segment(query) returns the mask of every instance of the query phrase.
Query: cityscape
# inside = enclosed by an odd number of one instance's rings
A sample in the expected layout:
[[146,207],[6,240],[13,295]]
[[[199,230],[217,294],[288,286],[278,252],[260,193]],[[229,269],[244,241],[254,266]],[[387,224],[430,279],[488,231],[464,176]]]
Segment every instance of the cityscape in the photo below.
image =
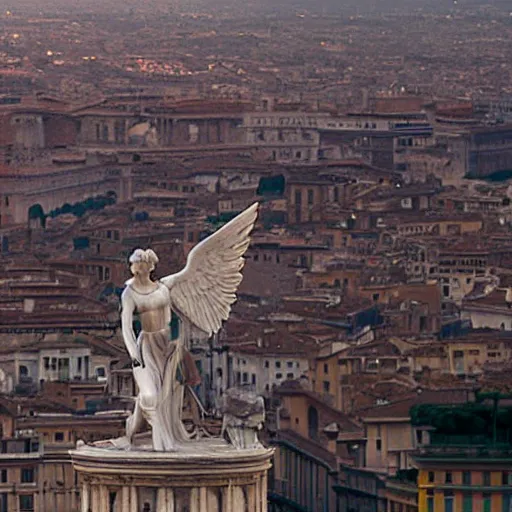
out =
[[[0,6],[0,512],[512,512],[512,4],[508,1],[451,0],[447,2],[406,0],[297,2],[176,0],[80,2],[20,0]],[[156,306],[147,298],[156,292],[164,298]]]

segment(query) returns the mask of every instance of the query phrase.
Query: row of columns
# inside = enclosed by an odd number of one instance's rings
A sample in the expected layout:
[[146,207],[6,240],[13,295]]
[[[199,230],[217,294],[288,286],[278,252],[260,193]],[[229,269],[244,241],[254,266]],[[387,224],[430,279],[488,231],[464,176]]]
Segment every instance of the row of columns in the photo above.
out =
[[[267,512],[267,473],[257,477],[255,483],[243,485],[230,485],[223,487],[191,487],[189,499],[190,512],[239,512],[245,510],[252,512]],[[107,485],[84,482],[82,486],[81,512],[110,512],[110,491]],[[141,512],[138,496],[137,486],[124,485],[117,494],[115,512]],[[157,490],[155,509],[151,508],[151,512],[178,512],[185,503],[177,503],[182,497],[176,496],[173,489],[164,487]]]
[[196,144],[216,144],[227,143],[231,140],[230,133],[230,119],[185,119],[157,118],[156,123],[160,146],[186,145],[194,141],[190,141],[189,125],[196,125],[198,130],[197,139]]

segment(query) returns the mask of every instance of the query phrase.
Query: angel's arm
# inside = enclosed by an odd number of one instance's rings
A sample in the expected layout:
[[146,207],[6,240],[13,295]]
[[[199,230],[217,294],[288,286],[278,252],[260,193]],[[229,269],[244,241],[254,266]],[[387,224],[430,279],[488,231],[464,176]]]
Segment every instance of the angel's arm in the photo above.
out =
[[136,307],[128,287],[123,292],[121,299],[121,323],[123,339],[127,350],[132,360],[140,364],[140,358],[135,335],[133,328],[133,314]]

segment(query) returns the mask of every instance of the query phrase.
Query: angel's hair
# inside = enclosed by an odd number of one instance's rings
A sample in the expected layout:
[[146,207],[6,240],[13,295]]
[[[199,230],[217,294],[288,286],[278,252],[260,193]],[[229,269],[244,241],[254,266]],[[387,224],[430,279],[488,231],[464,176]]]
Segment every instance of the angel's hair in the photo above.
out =
[[146,249],[146,250],[138,248],[132,254],[129,259],[129,263],[144,262],[150,264],[154,268],[159,261],[159,260],[155,252],[151,249]]

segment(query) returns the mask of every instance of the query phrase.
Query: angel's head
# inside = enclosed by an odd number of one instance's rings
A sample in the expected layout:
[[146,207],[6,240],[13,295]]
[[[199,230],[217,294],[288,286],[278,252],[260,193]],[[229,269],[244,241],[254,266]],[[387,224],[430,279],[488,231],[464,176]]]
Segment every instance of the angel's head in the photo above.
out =
[[132,254],[129,259],[130,265],[130,270],[134,276],[142,274],[150,274],[154,269],[159,260],[156,254],[152,249],[147,249],[145,250],[140,248],[135,250]]

